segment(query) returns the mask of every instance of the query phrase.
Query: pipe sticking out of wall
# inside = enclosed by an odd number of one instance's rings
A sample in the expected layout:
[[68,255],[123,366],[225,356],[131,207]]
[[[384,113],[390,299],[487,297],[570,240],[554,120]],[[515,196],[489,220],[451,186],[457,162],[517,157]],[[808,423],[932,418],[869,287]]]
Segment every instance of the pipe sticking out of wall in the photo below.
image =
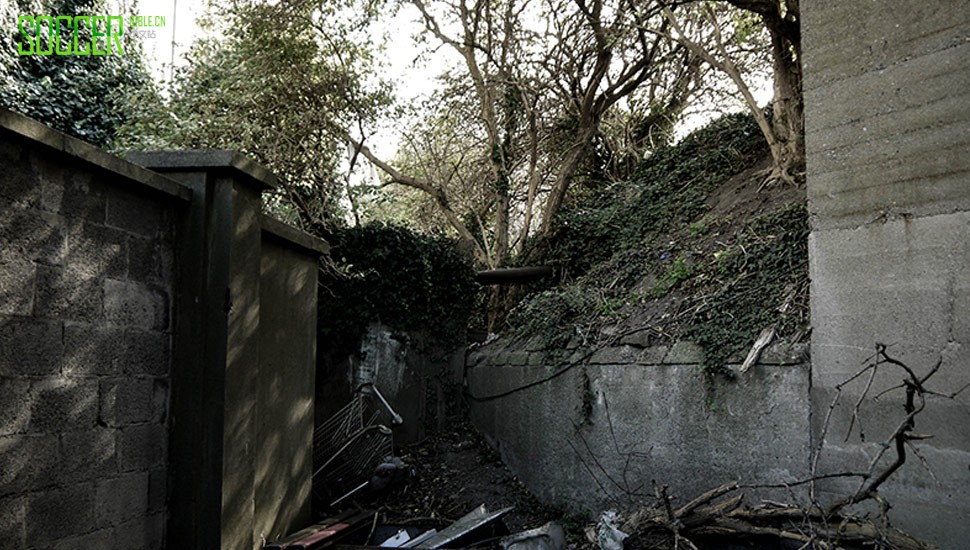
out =
[[522,284],[548,277],[553,276],[553,268],[548,266],[535,266],[531,267],[508,268],[480,271],[476,273],[476,281],[483,285]]

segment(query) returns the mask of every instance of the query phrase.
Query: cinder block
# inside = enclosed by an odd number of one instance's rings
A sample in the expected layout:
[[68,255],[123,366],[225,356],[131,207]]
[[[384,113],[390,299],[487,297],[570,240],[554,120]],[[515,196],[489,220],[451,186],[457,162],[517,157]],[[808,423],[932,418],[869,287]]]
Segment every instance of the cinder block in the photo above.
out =
[[164,512],[167,508],[167,481],[168,473],[166,469],[158,468],[150,471],[149,484],[149,492],[148,509],[149,513]]
[[26,548],[24,521],[25,519],[25,505],[26,499],[22,496],[11,496],[13,497],[0,498],[0,541],[12,548]]
[[114,529],[109,528],[96,531],[79,536],[60,540],[53,546],[54,550],[114,550],[122,548],[138,548],[136,547],[126,547],[118,546]]
[[78,170],[65,175],[64,195],[62,211],[66,218],[81,220],[102,224],[105,222],[106,203],[105,188],[100,184],[94,181],[90,172],[83,170]]
[[62,355],[62,326],[60,322],[18,317],[0,317],[0,376],[41,376],[59,374]]
[[157,203],[153,203],[150,199],[120,190],[113,189],[107,196],[106,223],[110,226],[148,237],[154,237],[160,234],[163,228],[162,207]]
[[127,346],[124,329],[119,328],[69,322],[64,325],[64,374],[72,376],[114,376],[120,373],[126,356]]
[[85,277],[110,278],[123,278],[127,271],[127,261],[128,255],[127,246],[128,238],[124,232],[113,228],[87,223],[75,223],[68,228],[67,242],[68,250],[67,262],[71,269]]
[[23,379],[4,378],[0,378],[0,436],[22,433],[26,432],[30,417],[29,396],[30,381]]
[[50,485],[52,481],[52,476],[58,454],[58,441],[55,435],[18,435],[14,436],[0,437],[0,497],[16,494]]
[[165,547],[166,514],[158,513],[148,516],[143,516],[127,522],[115,528],[116,536],[116,548],[129,548],[143,550],[160,550]]
[[61,265],[66,255],[66,235],[64,218],[37,210],[20,208],[0,199],[0,241],[6,244],[0,248],[0,261],[31,260],[50,265]]
[[38,266],[37,273],[37,287],[34,310],[36,317],[91,322],[104,318],[104,300],[101,279],[69,268]]
[[119,468],[123,473],[138,470],[146,470],[163,465],[167,462],[167,426],[163,424],[145,424],[121,428],[118,437],[118,444]]
[[109,323],[121,326],[154,330],[164,330],[168,328],[169,319],[168,304],[168,297],[163,290],[131,282],[108,279],[104,281],[105,316]]
[[33,382],[30,390],[31,412],[29,430],[33,433],[58,433],[93,429],[96,424],[98,409],[98,382],[93,380],[61,378],[49,378]]
[[27,540],[36,547],[49,547],[59,541],[65,541],[91,532],[96,518],[95,495],[95,488],[93,483],[83,483],[60,488],[55,488],[30,494],[27,501],[26,520]]
[[36,267],[33,262],[25,260],[14,260],[6,262],[0,262],[0,315],[19,315],[26,316],[32,313],[35,288],[36,272]]
[[127,378],[102,381],[100,385],[100,407],[99,422],[111,427],[116,427],[151,421],[156,415],[154,410],[155,402],[155,380],[148,378]]
[[60,446],[60,452],[56,462],[56,480],[62,484],[75,483],[79,481],[93,481],[117,474],[118,466],[116,447],[117,430],[101,427],[96,427],[90,430],[66,433],[61,437]]
[[173,252],[169,242],[161,239],[150,239],[130,235],[128,243],[128,279],[134,282],[171,287],[171,266]]
[[158,377],[169,376],[170,367],[172,338],[166,334],[154,331],[134,330],[125,330],[126,346],[122,364],[124,373],[131,375],[145,375]]
[[97,525],[101,527],[117,526],[130,520],[144,517],[148,510],[149,488],[149,474],[145,472],[138,472],[111,479],[104,480],[97,482],[96,495],[98,515]]

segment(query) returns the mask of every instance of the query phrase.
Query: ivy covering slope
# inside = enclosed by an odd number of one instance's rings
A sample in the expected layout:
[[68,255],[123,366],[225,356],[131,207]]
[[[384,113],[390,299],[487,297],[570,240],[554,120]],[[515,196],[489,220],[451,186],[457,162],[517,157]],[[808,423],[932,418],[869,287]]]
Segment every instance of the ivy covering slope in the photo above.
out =
[[[685,338],[705,347],[707,371],[729,373],[724,367],[731,357],[746,350],[765,327],[774,326],[780,336],[799,340],[807,324],[807,246],[808,224],[803,191],[791,187],[756,191],[761,181],[754,169],[769,154],[764,140],[750,115],[726,115],[669,148],[662,149],[638,166],[630,181],[618,183],[574,201],[561,213],[545,262],[556,267],[561,276],[557,286],[536,289],[519,304],[510,317],[510,332],[521,337],[538,335],[541,344],[552,353],[580,345],[591,346],[609,341],[619,334],[641,333],[637,341],[643,345],[665,344]],[[714,209],[710,204],[723,194],[746,193],[757,207]],[[726,183],[735,182],[727,192]]]

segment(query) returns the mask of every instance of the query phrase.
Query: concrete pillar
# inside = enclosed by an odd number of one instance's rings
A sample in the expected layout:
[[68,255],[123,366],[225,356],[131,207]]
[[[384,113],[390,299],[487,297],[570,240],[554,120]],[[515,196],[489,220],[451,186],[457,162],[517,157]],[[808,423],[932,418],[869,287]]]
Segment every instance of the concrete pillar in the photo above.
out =
[[169,548],[257,548],[261,542],[253,529],[255,513],[256,424],[256,379],[259,369],[260,276],[260,192],[275,187],[276,177],[260,166],[230,151],[209,150],[205,151],[132,153],[128,159],[182,182],[193,191],[192,204],[180,227],[178,278],[172,382],[171,454]]
[[[817,440],[838,385],[862,367],[878,342],[890,345],[889,352],[923,376],[942,358],[941,369],[928,384],[930,389],[950,394],[970,381],[970,132],[970,12],[966,3],[938,0],[904,3],[880,0],[865,3],[821,0],[802,4],[808,195],[812,226],[810,246],[814,434]],[[963,548],[970,537],[970,427],[967,414],[970,391],[964,391],[955,401],[930,397],[925,411],[916,420],[916,432],[934,434],[934,439],[917,442],[934,479],[911,451],[904,466],[879,490],[894,506],[890,515],[897,525],[946,548]],[[860,416],[853,424],[852,409],[867,380],[843,388],[841,406],[834,409],[823,447],[820,473],[864,470],[904,416],[900,391],[864,402]],[[869,396],[900,383],[905,373],[888,365],[878,373]],[[859,481],[826,484],[829,498],[856,490]],[[896,457],[891,451],[878,466],[882,468]],[[850,423],[856,428],[847,440]],[[858,427],[866,429],[863,442]]]

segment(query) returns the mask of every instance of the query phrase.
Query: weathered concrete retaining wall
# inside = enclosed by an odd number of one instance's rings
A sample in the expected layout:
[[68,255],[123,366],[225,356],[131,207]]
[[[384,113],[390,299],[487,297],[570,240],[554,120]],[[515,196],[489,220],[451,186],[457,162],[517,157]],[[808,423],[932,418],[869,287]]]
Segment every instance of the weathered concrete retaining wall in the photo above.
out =
[[328,250],[326,243],[262,216],[260,192],[275,181],[272,173],[229,151],[174,152],[134,155],[173,179],[123,160],[9,111],[0,110],[0,547],[113,549],[188,548],[256,548],[309,522],[316,336],[317,259]]
[[[889,352],[923,375],[942,357],[941,371],[929,383],[930,388],[949,394],[970,381],[970,154],[970,3],[941,1],[902,3],[885,0],[863,3],[825,0],[802,4],[809,204],[813,229],[810,244],[813,339],[813,398],[816,438],[837,384],[858,370],[879,341],[891,345]],[[964,392],[955,401],[931,398],[916,424],[916,432],[935,434],[936,438],[918,444],[938,481],[934,481],[913,455],[881,492],[894,506],[890,516],[898,525],[947,548],[964,548],[970,535],[970,406],[970,392]],[[842,407],[835,410],[822,458],[824,470],[864,470],[883,441],[903,418],[901,392],[863,403],[862,418],[867,444],[860,443],[857,433],[845,443],[852,407],[865,382],[846,388]],[[901,372],[887,366],[875,379],[873,393],[902,381]],[[829,484],[829,492],[851,491],[856,485]]]
[[707,381],[701,370],[702,352],[686,341],[670,347],[642,348],[630,345],[601,349],[585,360],[578,350],[570,360],[576,365],[548,381],[509,395],[495,397],[558,373],[562,367],[549,365],[546,351],[522,349],[513,343],[507,350],[500,341],[470,353],[466,380],[472,397],[471,414],[474,425],[485,434],[517,476],[541,499],[579,511],[595,512],[611,506],[632,504],[639,496],[653,495],[651,479],[670,486],[671,493],[684,500],[733,479],[746,483],[780,483],[806,478],[809,467],[809,372],[805,347],[778,347],[766,352],[762,361],[735,382]]
[[18,548],[163,548],[166,519],[166,485],[172,313],[174,286],[173,220],[190,195],[175,183],[72,140],[25,119],[0,111],[0,279],[0,546]]
[[332,353],[321,356],[318,373],[322,372],[321,382],[317,384],[317,400],[316,423],[321,424],[348,401],[354,389],[364,383],[374,383],[399,415],[403,416],[404,424],[394,429],[394,441],[398,444],[414,443],[425,438],[428,433],[443,428],[450,420],[461,414],[457,389],[461,383],[465,357],[464,350],[443,350],[428,341],[421,331],[404,332],[396,331],[380,323],[372,323],[361,338],[359,349],[348,356],[336,356]]

